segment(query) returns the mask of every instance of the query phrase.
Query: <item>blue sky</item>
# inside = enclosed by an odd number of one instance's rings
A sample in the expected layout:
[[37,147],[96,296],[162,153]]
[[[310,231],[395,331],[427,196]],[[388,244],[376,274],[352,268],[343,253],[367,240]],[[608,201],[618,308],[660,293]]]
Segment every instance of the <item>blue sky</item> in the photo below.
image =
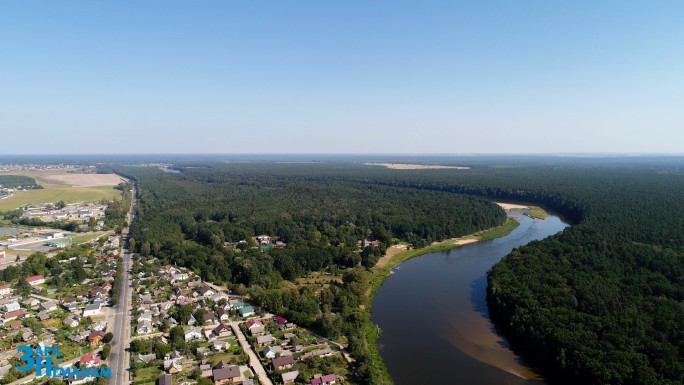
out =
[[0,1],[0,139],[3,153],[469,153],[593,152],[684,153],[684,2],[678,1],[363,1],[164,1],[79,1]]

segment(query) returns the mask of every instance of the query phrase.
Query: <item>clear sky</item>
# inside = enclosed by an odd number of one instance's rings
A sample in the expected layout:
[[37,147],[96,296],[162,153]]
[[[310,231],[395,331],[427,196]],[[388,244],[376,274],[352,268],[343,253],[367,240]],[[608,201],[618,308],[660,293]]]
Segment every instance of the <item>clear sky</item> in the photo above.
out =
[[0,0],[0,153],[381,153],[684,152],[684,1],[616,1],[376,1],[12,1]]

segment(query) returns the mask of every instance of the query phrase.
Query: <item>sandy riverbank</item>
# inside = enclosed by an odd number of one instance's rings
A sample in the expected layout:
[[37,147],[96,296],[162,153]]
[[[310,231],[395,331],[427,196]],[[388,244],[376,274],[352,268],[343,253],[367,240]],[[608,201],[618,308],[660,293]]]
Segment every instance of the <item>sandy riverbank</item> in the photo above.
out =
[[505,210],[516,210],[529,209],[529,206],[516,204],[507,203],[499,202],[494,202]]

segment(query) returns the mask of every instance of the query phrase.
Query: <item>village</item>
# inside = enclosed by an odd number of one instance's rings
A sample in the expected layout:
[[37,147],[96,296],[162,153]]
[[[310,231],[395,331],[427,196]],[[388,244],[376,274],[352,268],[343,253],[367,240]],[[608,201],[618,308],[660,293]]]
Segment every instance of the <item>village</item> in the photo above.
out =
[[[227,289],[204,282],[194,273],[184,268],[163,264],[161,260],[134,256],[131,274],[133,290],[131,305],[130,373],[133,384],[302,384],[323,385],[345,382],[351,360],[337,343],[326,340],[280,316],[251,305],[246,298],[233,294]],[[105,235],[80,245],[66,242],[70,234],[57,230],[28,230],[24,233],[3,236],[4,245],[11,247],[21,243],[16,237],[42,248],[0,271],[0,384],[43,383],[46,377],[36,378],[33,372],[17,372],[18,346],[49,347],[57,345],[62,355],[61,367],[87,368],[107,365],[112,340],[119,337],[112,333],[120,265],[121,238],[114,234]],[[255,239],[262,251],[287,245],[262,236]],[[90,383],[98,378],[64,379],[69,384]],[[2,251],[0,259],[12,259]]]
[[[0,381],[6,384],[18,380],[22,383],[32,382],[41,383],[42,379],[35,379],[35,372],[19,372],[16,368],[19,356],[17,346],[24,345],[43,348],[57,346],[62,356],[60,367],[86,367],[99,366],[107,357],[113,336],[107,329],[113,316],[111,306],[116,300],[116,290],[112,290],[116,284],[119,268],[119,237],[111,236],[91,243],[60,250],[55,248],[48,253],[35,253],[28,256],[20,266],[9,266],[0,271],[0,308],[2,324],[0,331]],[[68,382],[75,384],[88,382],[93,379],[82,379]]]
[[[134,301],[132,355],[133,384],[149,383],[155,379],[159,385],[184,384],[303,384],[324,385],[344,382],[351,360],[336,343],[328,341],[278,315],[273,315],[248,303],[244,297],[231,294],[229,290],[201,281],[197,275],[183,268],[163,264],[155,258],[143,260],[135,257],[133,271]],[[261,248],[284,247],[283,243],[270,245],[270,237],[262,236],[257,239]]]

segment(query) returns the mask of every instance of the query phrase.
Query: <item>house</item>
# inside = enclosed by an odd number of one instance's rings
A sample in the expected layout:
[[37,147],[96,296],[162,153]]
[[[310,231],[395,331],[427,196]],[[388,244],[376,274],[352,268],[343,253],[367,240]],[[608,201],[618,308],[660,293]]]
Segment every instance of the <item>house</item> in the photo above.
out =
[[252,316],[256,313],[255,312],[252,306],[244,306],[246,307],[242,307],[239,311],[239,315],[242,317],[247,317]]
[[101,287],[95,287],[90,290],[90,297],[103,296],[109,291]]
[[220,385],[232,383],[237,383],[241,382],[241,376],[239,368],[237,365],[227,365],[225,362],[221,361],[212,369],[214,384],[216,385]]
[[26,278],[26,280],[29,284],[33,286],[45,283],[45,279],[43,275],[37,275],[35,276],[34,276]]
[[213,376],[213,374],[211,366],[208,364],[202,364],[199,366],[201,373],[201,375],[199,376],[203,377],[208,378]]
[[90,346],[95,346],[101,343],[101,342],[104,337],[105,333],[102,331],[92,331],[88,336],[88,342],[92,345]]
[[215,293],[212,289],[207,286],[202,286],[199,290],[199,294],[204,297],[210,297],[214,295]]
[[10,312],[18,310],[21,308],[20,304],[16,301],[15,301],[4,304],[2,307],[2,310],[6,312]]
[[101,321],[94,323],[91,328],[93,330],[98,331],[102,331],[106,330],[107,324],[107,322],[105,321]]
[[159,378],[157,382],[158,382],[158,385],[173,385],[172,375],[170,374],[162,374]]
[[249,330],[251,335],[253,336],[262,335],[264,332],[264,328],[263,324],[260,320],[252,319],[253,320],[249,320],[245,323],[247,330]]
[[182,364],[181,366],[180,360],[175,360],[170,364],[172,365],[168,368],[167,369],[170,374],[181,372],[183,369]]
[[270,334],[266,334],[268,335],[258,336],[257,339],[257,344],[260,346],[265,346],[270,344],[275,341],[275,338]]
[[212,334],[217,337],[219,337],[230,336],[232,333],[230,327],[227,325],[222,323],[212,330]]
[[295,371],[285,372],[287,373],[282,373],[281,376],[283,384],[293,383],[296,379],[298,377],[299,373],[296,369]]
[[152,315],[150,311],[145,311],[138,316],[137,321],[140,323],[146,321],[152,322]]
[[55,301],[48,301],[41,304],[41,306],[44,311],[48,312],[52,311],[57,310],[57,302]]
[[172,274],[171,278],[171,282],[174,283],[178,281],[181,281],[189,279],[189,275],[186,273],[181,272],[179,273]]
[[9,328],[10,330],[14,330],[18,329],[22,327],[22,322],[20,321],[14,321],[9,324]]
[[83,317],[93,316],[95,315],[99,315],[102,304],[100,303],[96,304],[94,303],[86,306],[83,311]]
[[219,309],[217,312],[217,316],[220,322],[221,321],[229,321],[230,317],[229,312],[224,309]]
[[20,319],[25,317],[27,314],[25,310],[24,309],[20,309],[18,310],[6,313],[3,316],[3,320],[4,322],[16,319]]
[[0,285],[0,295],[7,295],[11,294],[13,290],[10,286]]
[[79,324],[79,320],[77,319],[72,315],[68,316],[63,320],[64,325],[68,326],[73,328],[78,326]]
[[282,352],[282,348],[279,346],[267,346],[263,351],[262,353],[265,358],[271,359],[275,358]]
[[191,327],[186,327],[185,329],[184,327],[185,335],[185,341],[187,342],[197,340],[201,340],[202,338],[202,330],[201,328]]
[[290,340],[296,337],[297,336],[293,333],[284,333],[283,338],[289,340]]
[[96,355],[95,351],[91,351],[80,358],[79,363],[79,367],[82,368],[87,367],[91,367],[97,365],[99,365],[101,360],[100,356]]
[[77,302],[75,298],[71,297],[68,297],[62,300],[62,305],[66,310],[71,311],[77,307]]
[[212,348],[216,351],[220,351],[227,350],[229,347],[230,349],[230,343],[226,341],[216,340],[214,340]]
[[154,302],[152,298],[151,294],[142,294],[138,296],[138,302],[140,302],[145,304],[149,304]]
[[332,355],[336,353],[328,346],[324,347],[326,348],[321,349],[317,349],[310,352],[302,356],[301,359],[304,360],[313,357],[324,357]]
[[207,356],[208,354],[209,356],[210,350],[206,347],[199,347],[196,349],[197,355],[198,357],[202,358]]
[[147,354],[145,355],[141,354],[140,353],[136,359],[136,362],[141,363],[148,364],[156,359],[156,355],[153,353],[149,354]]
[[288,321],[284,317],[280,316],[277,316],[276,315],[275,320],[280,326],[284,326]]
[[310,381],[309,385],[332,385],[336,383],[337,378],[335,374],[329,374],[324,376],[318,375],[314,375],[314,378]]
[[205,322],[208,323],[215,323],[215,316],[213,312],[212,311],[208,311],[204,313]]
[[280,370],[292,368],[295,362],[293,356],[284,356],[286,357],[274,358],[272,361],[272,363],[274,370]]
[[266,235],[259,235],[261,236],[257,236],[257,240],[262,244],[266,244],[271,242],[271,240],[270,236]]
[[183,358],[183,357],[179,351],[177,350],[175,350],[171,352],[166,354],[164,358],[166,360],[179,360]]
[[137,325],[136,332],[139,334],[148,334],[153,332],[153,326],[151,322],[146,320]]
[[44,311],[42,311],[37,314],[37,318],[41,321],[46,321],[51,318],[50,317],[48,313]]
[[23,342],[27,342],[35,338],[35,336],[32,331],[27,331],[22,334],[22,340]]
[[26,300],[21,303],[27,308],[33,310],[37,310],[40,306],[41,302],[38,299],[34,298],[30,298]]

